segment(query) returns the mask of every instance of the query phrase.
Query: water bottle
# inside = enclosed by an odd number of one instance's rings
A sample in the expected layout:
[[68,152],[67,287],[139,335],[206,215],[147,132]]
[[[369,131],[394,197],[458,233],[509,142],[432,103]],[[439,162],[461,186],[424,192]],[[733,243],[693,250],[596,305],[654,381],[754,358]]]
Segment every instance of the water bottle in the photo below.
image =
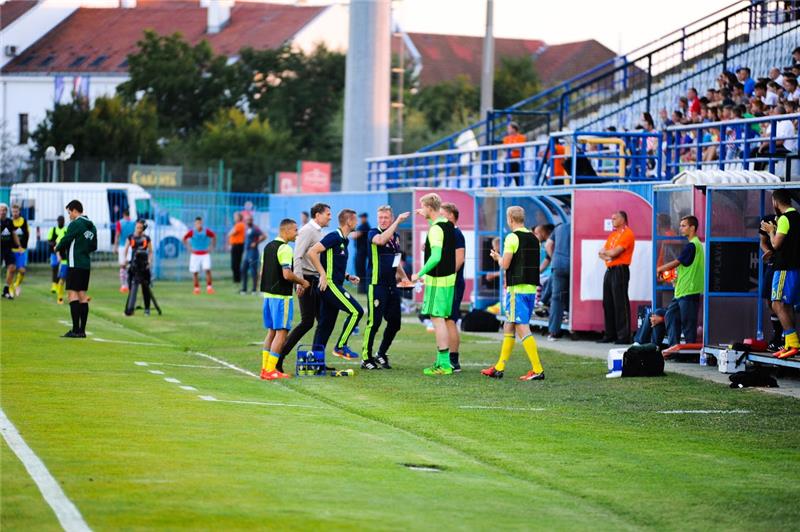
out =
[[706,349],[701,349],[699,359],[699,365],[702,366],[707,366],[707,356],[705,350]]
[[417,293],[421,293],[423,289],[423,287],[422,283],[418,282],[417,282],[414,287],[414,292]]

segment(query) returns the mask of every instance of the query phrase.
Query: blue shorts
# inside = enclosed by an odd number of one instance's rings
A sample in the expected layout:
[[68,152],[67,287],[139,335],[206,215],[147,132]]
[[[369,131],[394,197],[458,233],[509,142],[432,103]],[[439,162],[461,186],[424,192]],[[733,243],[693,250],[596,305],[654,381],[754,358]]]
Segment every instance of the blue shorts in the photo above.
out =
[[785,304],[792,305],[798,304],[798,290],[800,290],[800,270],[795,269],[791,270],[776,270],[773,275],[772,286],[771,301],[779,301]]
[[66,279],[68,270],[68,264],[64,263],[61,263],[58,274],[58,278],[61,279]]
[[51,267],[55,267],[59,265],[59,261],[58,257],[56,253],[51,253],[50,256],[50,265]]
[[291,328],[291,324],[293,317],[293,302],[292,297],[269,297],[264,298],[263,309],[263,320],[264,328],[276,330],[285,329],[287,330]]
[[535,305],[536,293],[514,294],[506,292],[505,301],[505,310],[507,321],[511,323],[520,324],[529,324],[532,316]]
[[28,254],[27,250],[19,252],[15,251],[14,254],[15,260],[15,264],[17,269],[26,268],[27,264]]

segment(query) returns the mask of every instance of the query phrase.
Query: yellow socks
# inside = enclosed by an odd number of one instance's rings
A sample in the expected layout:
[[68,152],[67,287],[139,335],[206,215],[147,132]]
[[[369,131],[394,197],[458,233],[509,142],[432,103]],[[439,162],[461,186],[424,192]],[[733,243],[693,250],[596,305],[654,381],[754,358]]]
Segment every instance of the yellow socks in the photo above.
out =
[[498,361],[495,365],[495,369],[498,371],[504,371],[505,365],[509,359],[511,355],[514,345],[515,340],[513,334],[505,334],[502,343],[500,356]]
[[529,334],[522,339],[522,345],[531,363],[533,371],[536,373],[541,373],[544,371],[539,358],[537,346],[533,336]]
[[796,330],[792,329],[793,330],[785,331],[785,348],[796,347],[800,347],[800,339]]
[[269,372],[276,370],[277,363],[279,359],[279,355],[271,352],[267,350],[262,350],[262,368]]
[[16,272],[15,278],[13,282],[13,286],[15,289],[21,285],[23,281],[24,277],[24,273],[20,272]]

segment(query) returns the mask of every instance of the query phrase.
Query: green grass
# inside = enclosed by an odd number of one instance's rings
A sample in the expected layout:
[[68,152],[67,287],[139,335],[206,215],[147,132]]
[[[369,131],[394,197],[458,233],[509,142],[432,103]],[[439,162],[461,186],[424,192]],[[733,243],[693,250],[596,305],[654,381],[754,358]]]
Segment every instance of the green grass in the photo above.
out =
[[[737,390],[679,375],[656,379],[604,379],[605,362],[542,351],[547,381],[520,383],[513,378],[527,369],[526,359],[518,346],[502,382],[484,379],[473,365],[460,375],[437,379],[423,377],[420,370],[433,359],[433,337],[418,325],[405,325],[392,350],[394,371],[358,372],[354,378],[305,378],[269,383],[217,366],[214,362],[196,355],[201,351],[256,373],[260,366],[261,319],[259,298],[235,294],[230,281],[218,281],[216,296],[192,296],[190,283],[159,283],[155,290],[165,315],[124,317],[113,270],[93,271],[89,328],[94,337],[131,344],[61,339],[70,312],[52,301],[42,268],[30,275],[20,299],[0,302],[1,405],[8,415],[94,529],[202,528],[353,529],[790,529],[800,521],[796,490],[800,472],[800,401],[749,390]],[[53,529],[59,524],[15,456],[2,443],[0,525],[3,530]],[[462,360],[473,363],[493,363],[498,346],[476,336],[464,336]],[[664,416],[659,409],[748,409],[751,414]],[[403,463],[439,465],[440,473],[408,470]],[[286,403],[299,408],[221,402],[225,400]],[[198,389],[189,392],[163,379],[172,377]],[[466,409],[462,406],[502,406],[517,410]],[[200,401],[199,395],[214,395],[218,402]]]

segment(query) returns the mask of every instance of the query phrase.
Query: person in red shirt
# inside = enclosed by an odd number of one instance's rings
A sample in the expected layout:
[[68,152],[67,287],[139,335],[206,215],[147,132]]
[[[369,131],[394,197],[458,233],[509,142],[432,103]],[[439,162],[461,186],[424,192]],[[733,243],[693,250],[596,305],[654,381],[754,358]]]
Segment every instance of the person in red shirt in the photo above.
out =
[[693,88],[689,88],[687,92],[687,96],[689,105],[689,113],[692,118],[699,117],[701,113],[701,103],[698,97],[697,89]]
[[600,342],[605,343],[628,344],[630,339],[631,326],[630,305],[628,294],[630,275],[629,269],[634,251],[635,239],[633,232],[628,226],[628,220],[626,211],[618,211],[611,216],[613,228],[602,250],[598,253],[598,257],[604,261],[607,269],[604,277],[603,286],[604,334]]

